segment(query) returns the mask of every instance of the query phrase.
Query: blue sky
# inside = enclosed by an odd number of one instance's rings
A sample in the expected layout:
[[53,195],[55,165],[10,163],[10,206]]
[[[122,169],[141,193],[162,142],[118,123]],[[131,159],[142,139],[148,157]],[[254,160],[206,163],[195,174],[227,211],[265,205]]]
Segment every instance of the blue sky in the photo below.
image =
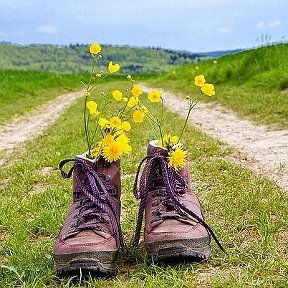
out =
[[66,45],[72,43],[79,43],[88,44],[92,42],[99,42],[103,44],[128,45],[145,47],[152,46],[197,52],[221,50],[239,48],[249,48],[263,43],[260,36],[267,35],[272,42],[288,41],[288,0],[241,0],[237,1],[227,0],[204,0],[200,1],[178,0],[94,0],[52,0],[48,1],[36,0],[0,0],[0,40],[20,44],[41,43]]

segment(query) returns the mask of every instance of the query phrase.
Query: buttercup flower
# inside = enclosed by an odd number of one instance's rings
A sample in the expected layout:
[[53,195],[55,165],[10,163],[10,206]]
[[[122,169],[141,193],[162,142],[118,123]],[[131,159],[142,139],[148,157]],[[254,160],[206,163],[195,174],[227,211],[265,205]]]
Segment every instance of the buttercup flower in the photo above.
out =
[[211,84],[205,83],[201,88],[202,91],[205,95],[210,96],[211,96],[215,95],[214,86],[215,85]]
[[100,117],[100,120],[99,118],[98,123],[101,129],[102,127],[102,129],[107,128],[105,127],[111,123],[106,119],[107,118],[102,117]]
[[123,96],[122,92],[118,90],[114,90],[112,93],[113,98],[117,101],[121,101],[123,97]]
[[[126,89],[127,96],[120,90],[116,88],[112,89],[112,96],[118,103],[116,104],[107,97],[106,92],[94,91],[98,84],[104,80],[110,74],[117,72],[120,68],[120,64],[110,61],[107,66],[107,71],[97,70],[97,63],[100,58],[101,47],[99,43],[94,43],[89,46],[89,50],[92,62],[91,74],[86,83],[81,81],[85,88],[84,97],[84,108],[83,112],[85,136],[88,150],[85,156],[97,162],[101,157],[106,161],[111,162],[118,160],[122,155],[130,153],[133,150],[129,144],[128,132],[132,129],[131,121],[138,123],[142,122],[145,117],[145,111],[144,107],[138,98],[142,93],[141,87],[137,85],[131,75],[126,76],[131,86],[130,91]],[[98,97],[99,101],[93,101],[94,97]],[[100,113],[101,110],[101,117],[97,118],[91,116],[98,116]]]
[[155,103],[160,101],[161,97],[161,93],[162,92],[156,90],[152,91],[148,94],[148,98],[150,101]]
[[138,104],[138,99],[132,96],[132,97],[129,98],[127,105],[129,108],[132,108]]
[[108,69],[110,73],[115,73],[120,69],[120,65],[118,64],[113,64],[111,60],[108,65]]
[[163,137],[163,146],[166,147],[171,147],[177,144],[179,139],[180,138],[176,135],[172,136],[171,135],[169,132],[168,134],[164,134]]
[[131,124],[127,121],[123,121],[122,124],[122,129],[125,131],[130,131],[131,129]]
[[184,167],[186,163],[187,151],[183,150],[181,147],[177,147],[175,150],[169,153],[168,162],[169,166],[171,166],[175,169],[177,170]]
[[86,104],[86,108],[87,107],[89,111],[92,116],[98,116],[100,112],[98,111],[97,110],[97,104],[96,102],[91,100],[92,101],[88,101]]
[[194,82],[196,86],[202,87],[205,83],[206,81],[204,76],[203,75],[199,75],[195,77],[195,81]]
[[109,120],[111,128],[119,128],[121,125],[121,119],[119,117],[115,116],[113,116],[112,118],[111,116],[110,122]]
[[137,98],[142,94],[142,90],[140,86],[136,84],[132,86],[131,92],[133,96]]
[[89,49],[90,53],[95,55],[99,53],[100,53],[101,49],[101,47],[99,43],[95,43],[91,44]]
[[133,115],[133,119],[135,123],[139,123],[143,122],[145,116],[145,112],[142,110],[137,109],[137,110],[134,111]]

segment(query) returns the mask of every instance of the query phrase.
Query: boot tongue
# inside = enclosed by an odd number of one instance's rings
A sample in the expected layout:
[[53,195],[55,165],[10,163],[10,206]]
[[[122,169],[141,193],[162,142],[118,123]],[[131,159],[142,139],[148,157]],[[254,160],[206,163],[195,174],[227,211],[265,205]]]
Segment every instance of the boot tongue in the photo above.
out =
[[[105,186],[114,187],[113,193],[114,198],[120,199],[121,190],[120,173],[120,165],[119,161],[111,163],[106,162],[102,157],[96,161],[85,157],[85,154],[76,156],[76,159],[84,160],[86,165],[91,167],[95,172],[95,173],[99,173],[98,176]],[[74,191],[74,200],[79,200],[87,197],[81,190],[76,180],[76,176],[74,173],[74,179],[73,183]],[[83,180],[85,184],[89,186],[89,181],[84,171],[80,171],[79,177]]]
[[165,156],[168,156],[168,151],[167,149],[162,147],[158,145],[158,140],[153,140],[149,142],[147,149],[147,155],[152,155],[156,153],[159,153]]

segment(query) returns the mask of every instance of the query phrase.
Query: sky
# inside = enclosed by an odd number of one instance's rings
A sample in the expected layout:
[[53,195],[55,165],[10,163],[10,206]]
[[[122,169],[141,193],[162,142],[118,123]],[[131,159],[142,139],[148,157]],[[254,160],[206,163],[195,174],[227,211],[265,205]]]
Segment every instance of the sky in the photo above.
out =
[[189,0],[82,0],[77,1],[71,0],[0,0],[0,42],[9,42],[22,45],[35,44],[47,44],[66,45],[79,43],[86,44],[97,42],[102,44],[125,45],[144,47],[157,47],[195,52],[202,52],[243,48],[250,48],[271,42],[288,41],[288,0],[282,0]]

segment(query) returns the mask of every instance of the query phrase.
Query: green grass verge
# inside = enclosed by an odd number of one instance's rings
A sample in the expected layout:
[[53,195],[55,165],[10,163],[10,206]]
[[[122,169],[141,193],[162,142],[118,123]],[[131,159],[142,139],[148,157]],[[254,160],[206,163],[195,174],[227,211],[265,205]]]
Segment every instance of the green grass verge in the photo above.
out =
[[233,110],[241,117],[248,117],[257,123],[261,123],[282,128],[288,128],[288,89],[288,61],[287,54],[288,44],[279,44],[246,51],[240,53],[224,56],[218,59],[215,65],[212,60],[204,61],[196,64],[186,65],[159,77],[149,80],[148,84],[159,86],[175,92],[179,92],[185,95],[194,93],[194,76],[201,74],[205,75],[207,82],[215,84],[216,90],[216,96],[212,98],[207,97],[203,100],[220,102],[224,106]]
[[[228,251],[227,255],[223,254],[213,242],[213,255],[206,263],[179,264],[173,267],[162,267],[152,263],[141,248],[136,255],[121,254],[119,260],[119,273],[114,279],[89,279],[79,283],[73,283],[72,279],[58,280],[54,273],[51,253],[54,240],[62,224],[71,201],[71,181],[62,179],[57,168],[59,161],[85,151],[84,133],[82,127],[82,103],[79,102],[72,107],[48,130],[41,136],[27,143],[25,151],[22,146],[9,158],[16,161],[11,166],[3,169],[0,178],[0,264],[0,287],[142,287],[287,287],[288,275],[287,257],[288,253],[287,240],[288,206],[287,195],[268,180],[256,178],[252,172],[225,161],[225,156],[232,152],[223,143],[217,142],[188,126],[183,141],[190,152],[192,174],[196,192],[202,203],[207,222],[212,226]],[[126,242],[130,241],[136,221],[138,204],[132,194],[133,176],[139,162],[145,154],[146,144],[152,134],[141,124],[133,131],[132,142],[135,153],[122,160],[122,175],[128,175],[123,181],[123,197],[122,201],[123,219],[122,226]],[[181,119],[176,115],[165,112],[165,123],[173,132],[178,131]],[[119,87],[124,84],[114,83],[112,87]],[[112,89],[110,83],[105,89]]]
[[58,96],[59,94],[82,88],[79,79],[80,79],[79,75],[62,75],[48,72],[30,71],[0,70],[1,85],[0,92],[0,107],[1,105],[0,123],[7,121],[16,116],[22,115],[30,111],[34,108]]

